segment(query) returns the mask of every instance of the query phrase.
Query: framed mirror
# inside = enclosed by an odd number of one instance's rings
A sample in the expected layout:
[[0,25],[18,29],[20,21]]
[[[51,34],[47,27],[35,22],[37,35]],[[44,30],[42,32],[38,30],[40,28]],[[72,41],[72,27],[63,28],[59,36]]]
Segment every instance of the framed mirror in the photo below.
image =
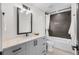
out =
[[27,13],[27,11],[23,11],[19,8],[17,8],[17,34],[25,34],[33,32],[32,31],[32,13]]

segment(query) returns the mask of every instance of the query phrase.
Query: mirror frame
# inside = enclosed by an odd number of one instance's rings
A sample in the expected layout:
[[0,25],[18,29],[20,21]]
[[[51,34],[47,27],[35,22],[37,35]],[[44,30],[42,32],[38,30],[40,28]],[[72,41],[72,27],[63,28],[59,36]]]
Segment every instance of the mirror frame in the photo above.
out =
[[26,34],[27,36],[28,33],[32,33],[32,12],[31,15],[31,32],[26,32],[20,33],[19,30],[19,9],[21,8],[17,8],[17,33],[18,35],[22,34]]

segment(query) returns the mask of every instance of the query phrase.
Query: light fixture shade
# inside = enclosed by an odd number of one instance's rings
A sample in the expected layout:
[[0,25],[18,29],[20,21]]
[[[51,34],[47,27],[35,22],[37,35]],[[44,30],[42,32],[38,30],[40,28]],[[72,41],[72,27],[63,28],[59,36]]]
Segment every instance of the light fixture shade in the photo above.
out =
[[26,14],[28,14],[30,13],[26,11]]
[[21,9],[20,10],[21,13],[26,12],[24,13],[28,14],[33,12],[29,10],[31,9],[27,9],[20,5],[17,5],[17,7]]
[[28,10],[27,11],[27,12],[32,13],[32,11]]
[[20,10],[21,13],[23,13],[23,10]]

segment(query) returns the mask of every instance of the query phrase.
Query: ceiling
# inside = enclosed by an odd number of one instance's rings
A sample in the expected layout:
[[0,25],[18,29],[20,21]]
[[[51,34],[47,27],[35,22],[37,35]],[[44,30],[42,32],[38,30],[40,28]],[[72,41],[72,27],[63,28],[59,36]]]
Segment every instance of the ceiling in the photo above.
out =
[[27,3],[27,4],[35,7],[40,9],[45,12],[50,13],[56,10],[67,8],[71,6],[71,4],[69,3]]

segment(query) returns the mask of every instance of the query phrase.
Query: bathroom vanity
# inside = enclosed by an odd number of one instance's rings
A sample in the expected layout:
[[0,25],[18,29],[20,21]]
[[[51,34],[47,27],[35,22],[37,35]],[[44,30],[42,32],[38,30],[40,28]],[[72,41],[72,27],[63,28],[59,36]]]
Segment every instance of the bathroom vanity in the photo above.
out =
[[[42,17],[41,19],[41,16],[40,17],[39,16],[39,14],[40,12],[40,14],[41,15],[45,16],[45,15],[46,14],[39,10],[36,10],[36,8],[31,12],[31,8],[27,6],[26,6],[23,4],[21,4],[22,9],[16,5],[16,6],[13,4],[2,4],[2,12],[6,13],[2,16],[4,17],[3,20],[4,20],[3,22],[4,26],[3,31],[2,48],[2,50],[1,50],[3,55],[42,55],[46,54],[46,41],[45,36],[42,35],[45,35],[45,28],[44,26],[46,25],[42,25],[45,23],[43,22],[45,17]],[[37,35],[30,36],[27,34],[31,34],[33,33],[40,33]],[[39,20],[40,21],[41,21],[41,26],[40,24],[38,25],[37,25]],[[6,18],[8,22],[10,22],[10,24],[8,23],[5,23],[6,21],[5,22]],[[6,7],[11,6],[8,8]],[[39,18],[40,19],[36,19],[38,18],[39,17]],[[30,12],[26,12],[29,11],[30,11]],[[33,15],[33,19],[32,17]],[[35,19],[35,23],[34,21]],[[35,13],[32,13],[33,12]],[[38,27],[40,28],[37,28]]]
[[8,41],[4,40],[3,43],[3,55],[45,55],[46,53],[46,40],[45,36],[35,36],[31,37],[21,37],[11,40],[6,40]]

